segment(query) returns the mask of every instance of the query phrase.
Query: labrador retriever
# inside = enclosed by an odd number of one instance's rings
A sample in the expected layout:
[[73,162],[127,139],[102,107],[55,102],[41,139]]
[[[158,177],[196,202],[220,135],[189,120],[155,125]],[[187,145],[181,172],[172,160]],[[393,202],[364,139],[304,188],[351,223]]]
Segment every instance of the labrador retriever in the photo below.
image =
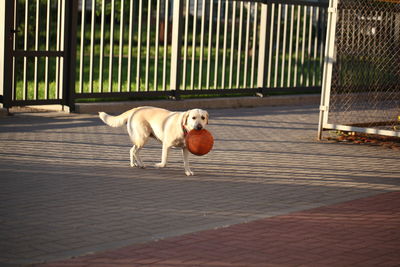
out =
[[166,166],[170,148],[174,147],[178,147],[182,148],[182,153],[183,157],[185,174],[189,176],[194,174],[189,167],[189,152],[185,145],[185,137],[188,132],[193,129],[201,130],[208,124],[208,112],[200,109],[192,109],[185,112],[174,112],[160,108],[145,106],[131,109],[118,116],[112,116],[104,112],[99,112],[100,119],[106,124],[112,127],[120,127],[127,123],[127,129],[133,146],[130,150],[130,165],[141,168],[145,167],[139,153],[150,137],[156,139],[162,143],[162,153],[161,162],[156,164],[155,167],[162,168]]

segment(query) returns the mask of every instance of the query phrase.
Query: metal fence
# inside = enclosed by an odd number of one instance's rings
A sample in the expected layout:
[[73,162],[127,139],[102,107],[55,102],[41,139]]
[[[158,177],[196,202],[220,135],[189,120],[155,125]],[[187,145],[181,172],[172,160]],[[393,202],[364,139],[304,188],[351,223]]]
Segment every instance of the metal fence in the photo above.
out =
[[0,24],[0,31],[2,35],[0,47],[4,55],[0,60],[0,82],[0,100],[3,107],[43,104],[58,104],[73,106],[74,102],[75,61],[76,33],[73,22],[76,17],[77,1],[53,0],[6,0],[0,2],[0,8],[4,13],[4,24]]
[[[331,29],[328,53],[327,71],[323,88],[323,96],[321,107],[321,114],[320,129],[335,129],[345,131],[351,131],[400,137],[400,1],[367,1],[359,0],[335,1],[331,0],[331,10],[328,28]],[[334,46],[336,50],[336,56],[333,50]]]
[[274,92],[320,92],[326,21],[326,4],[306,1],[271,1],[267,3],[243,1],[213,0],[74,0],[6,0],[5,50],[4,91],[0,99],[5,107],[16,105],[56,103],[72,106],[79,99],[96,98],[158,96],[171,96],[207,94],[265,93]]

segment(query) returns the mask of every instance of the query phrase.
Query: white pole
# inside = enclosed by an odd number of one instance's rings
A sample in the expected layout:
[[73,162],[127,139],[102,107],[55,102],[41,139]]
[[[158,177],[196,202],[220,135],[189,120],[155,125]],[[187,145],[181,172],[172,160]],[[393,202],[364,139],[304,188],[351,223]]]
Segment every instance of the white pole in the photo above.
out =
[[322,131],[324,127],[328,122],[329,106],[330,92],[331,88],[332,74],[333,65],[334,61],[335,45],[336,22],[337,18],[337,8],[338,0],[330,0],[328,10],[327,32],[326,41],[325,54],[322,84],[321,102],[320,109],[319,121],[318,134],[318,140],[321,140],[322,136]]

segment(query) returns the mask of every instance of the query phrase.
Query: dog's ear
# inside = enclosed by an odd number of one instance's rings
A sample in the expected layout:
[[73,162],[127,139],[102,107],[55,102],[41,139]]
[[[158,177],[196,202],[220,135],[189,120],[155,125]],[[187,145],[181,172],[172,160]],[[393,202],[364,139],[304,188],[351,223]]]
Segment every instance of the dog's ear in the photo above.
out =
[[208,112],[205,112],[206,124],[208,124],[209,120],[209,116]]
[[189,115],[189,111],[186,111],[183,116],[182,123],[183,125],[187,125],[187,123]]

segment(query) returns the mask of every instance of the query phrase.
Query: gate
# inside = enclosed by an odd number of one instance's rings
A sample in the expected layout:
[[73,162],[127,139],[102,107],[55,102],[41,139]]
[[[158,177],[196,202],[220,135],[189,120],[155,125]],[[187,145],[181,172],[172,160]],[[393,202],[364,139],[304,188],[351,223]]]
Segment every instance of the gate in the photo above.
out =
[[58,104],[70,106],[71,97],[69,89],[75,86],[70,82],[74,80],[75,71],[74,60],[76,35],[70,33],[76,31],[76,11],[77,1],[57,0],[50,1],[6,0],[1,8],[5,9],[4,74],[2,102],[4,107],[49,104]]
[[378,0],[374,1],[354,0],[330,0],[326,57],[322,89],[321,107],[319,131],[319,138],[321,138],[322,130],[327,129],[400,137],[400,0]]

